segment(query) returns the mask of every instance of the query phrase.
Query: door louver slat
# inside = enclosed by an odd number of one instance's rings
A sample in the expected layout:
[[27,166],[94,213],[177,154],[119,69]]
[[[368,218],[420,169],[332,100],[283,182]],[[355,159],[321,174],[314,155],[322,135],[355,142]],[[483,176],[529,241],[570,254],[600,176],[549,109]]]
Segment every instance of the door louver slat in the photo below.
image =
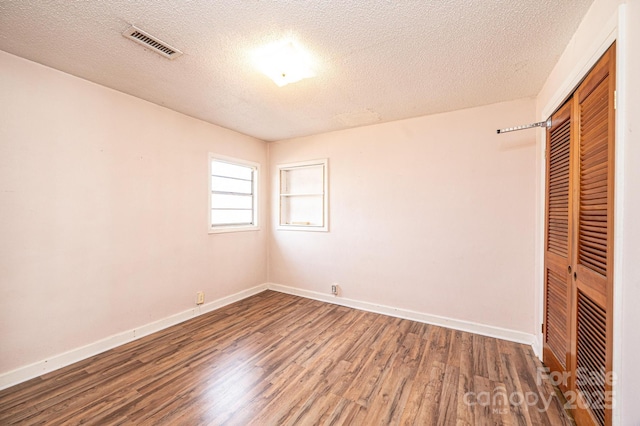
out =
[[581,142],[580,147],[580,208],[579,212],[580,226],[578,238],[578,251],[579,263],[606,277],[608,268],[607,261],[607,251],[608,231],[607,227],[608,213],[608,141],[607,137],[608,127],[608,94],[609,86],[606,78],[580,105],[580,120],[582,124],[580,131]]
[[549,220],[547,244],[547,250],[560,256],[567,257],[568,251],[568,240],[569,236],[568,227],[569,186],[568,185],[570,169],[570,134],[571,120],[567,120],[555,129],[551,131],[550,152],[549,183],[548,216]]
[[548,269],[547,274],[547,315],[546,322],[548,330],[546,334],[547,343],[564,369],[566,369],[566,342],[568,341],[567,328],[567,288],[566,279]]
[[578,295],[577,366],[577,375],[576,386],[582,392],[582,396],[588,404],[591,412],[600,425],[605,425],[605,392],[606,350],[606,317],[605,310],[599,306],[587,296],[579,291]]

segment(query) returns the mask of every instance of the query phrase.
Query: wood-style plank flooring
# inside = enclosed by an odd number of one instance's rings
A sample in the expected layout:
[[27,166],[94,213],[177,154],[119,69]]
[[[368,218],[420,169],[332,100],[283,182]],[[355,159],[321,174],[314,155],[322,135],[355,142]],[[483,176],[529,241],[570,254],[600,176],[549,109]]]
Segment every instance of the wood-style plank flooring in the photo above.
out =
[[229,425],[342,424],[365,425],[556,425],[571,424],[549,381],[537,381],[540,363],[528,346],[269,291],[268,291],[0,392],[0,424],[106,424]]

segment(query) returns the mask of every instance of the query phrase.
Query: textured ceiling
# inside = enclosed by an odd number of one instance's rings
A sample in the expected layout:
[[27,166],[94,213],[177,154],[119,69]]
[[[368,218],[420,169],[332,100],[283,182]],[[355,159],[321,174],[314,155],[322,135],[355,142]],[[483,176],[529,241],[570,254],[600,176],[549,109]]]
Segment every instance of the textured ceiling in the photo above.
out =
[[[318,1],[282,0],[144,0],[80,0],[0,0],[0,49],[190,115],[268,141],[284,139],[372,123],[401,119],[536,95],[593,0],[411,0],[326,0]],[[317,62],[316,77],[280,88],[256,70],[251,61],[252,49],[290,35],[313,54]],[[182,57],[169,61],[120,35],[131,23],[185,52]]]

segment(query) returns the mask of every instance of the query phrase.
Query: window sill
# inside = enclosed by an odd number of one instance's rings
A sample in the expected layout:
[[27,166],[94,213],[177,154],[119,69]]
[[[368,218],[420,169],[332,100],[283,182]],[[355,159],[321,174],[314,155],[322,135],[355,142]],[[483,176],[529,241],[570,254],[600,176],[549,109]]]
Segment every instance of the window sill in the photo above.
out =
[[323,232],[328,232],[328,226],[300,225],[289,225],[281,224],[277,226],[277,230],[296,231],[302,231]]
[[209,228],[209,234],[231,233],[236,232],[256,231],[260,231],[260,227],[258,226],[240,226],[238,227],[227,227],[213,228]]

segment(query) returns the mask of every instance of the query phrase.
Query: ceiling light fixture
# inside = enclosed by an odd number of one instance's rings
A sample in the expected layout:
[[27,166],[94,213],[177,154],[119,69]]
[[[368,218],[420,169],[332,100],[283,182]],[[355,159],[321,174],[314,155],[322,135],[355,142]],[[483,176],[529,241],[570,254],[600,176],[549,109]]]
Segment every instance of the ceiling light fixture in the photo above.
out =
[[298,43],[288,37],[287,39],[272,43],[259,49],[254,52],[254,61],[258,69],[274,81],[276,85],[280,87],[308,78],[315,77],[315,74],[312,68],[313,60],[310,54],[301,47]]

